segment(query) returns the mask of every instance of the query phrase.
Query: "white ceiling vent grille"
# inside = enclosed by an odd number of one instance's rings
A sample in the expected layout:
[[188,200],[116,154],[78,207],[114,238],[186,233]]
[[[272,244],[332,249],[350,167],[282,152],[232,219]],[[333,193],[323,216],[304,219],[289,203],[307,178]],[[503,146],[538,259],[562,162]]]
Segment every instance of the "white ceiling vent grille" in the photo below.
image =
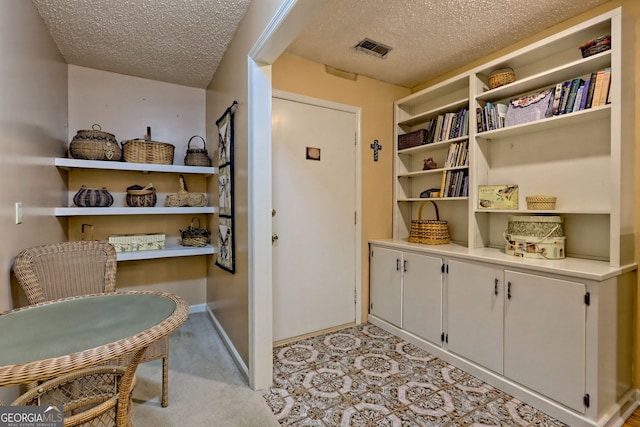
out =
[[384,58],[392,48],[380,43],[367,38],[366,38],[361,41],[354,47],[365,52],[379,57]]

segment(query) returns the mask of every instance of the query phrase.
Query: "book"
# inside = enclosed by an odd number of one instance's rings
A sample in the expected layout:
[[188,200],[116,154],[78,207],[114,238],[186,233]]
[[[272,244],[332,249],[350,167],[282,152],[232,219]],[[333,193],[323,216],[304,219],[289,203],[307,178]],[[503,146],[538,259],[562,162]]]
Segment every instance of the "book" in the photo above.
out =
[[605,70],[601,70],[596,73],[597,74],[594,91],[591,106],[594,107],[600,106],[600,96],[602,91],[602,87],[604,78]]
[[580,106],[583,94],[584,86],[585,82],[583,80],[577,91],[574,104],[572,110],[573,112],[578,111],[580,110]]
[[495,103],[498,116],[498,121],[497,119],[498,127],[499,128],[504,128],[505,126],[505,120],[508,107],[508,105],[503,103]]
[[554,94],[554,98],[552,110],[553,111],[553,115],[558,115],[559,108],[561,97],[563,85],[563,83],[557,83],[555,87]]
[[569,80],[564,82],[562,88],[560,101],[559,102],[558,115],[564,114],[565,113],[566,105],[572,80]]
[[584,85],[583,87],[581,100],[579,108],[579,110],[583,110],[586,108],[586,104],[591,81],[590,79],[585,79]]
[[595,84],[597,77],[597,72],[592,72],[590,78],[589,89],[588,91],[587,98],[585,106],[585,109],[590,108],[591,108],[592,105],[593,93],[595,89]]
[[602,106],[607,104],[607,99],[609,91],[610,84],[611,70],[610,68],[605,68],[603,75],[602,88],[600,96],[598,106]]
[[573,110],[577,93],[579,87],[582,82],[582,78],[574,78],[571,82],[564,110],[564,114],[573,112]]

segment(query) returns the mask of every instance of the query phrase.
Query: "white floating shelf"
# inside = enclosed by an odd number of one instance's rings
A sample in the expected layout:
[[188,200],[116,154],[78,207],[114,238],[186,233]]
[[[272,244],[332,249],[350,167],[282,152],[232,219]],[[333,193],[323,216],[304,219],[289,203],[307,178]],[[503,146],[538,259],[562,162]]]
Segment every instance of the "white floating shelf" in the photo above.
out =
[[199,247],[171,246],[161,250],[135,251],[129,252],[117,252],[117,261],[128,261],[137,260],[154,259],[174,257],[194,256],[201,255],[211,255],[217,252],[212,245],[206,245],[208,246]]
[[137,163],[114,161],[105,161],[87,160],[63,158],[55,158],[55,166],[60,168],[67,169],[77,168],[80,169],[94,169],[113,170],[132,171],[149,172],[172,173],[193,174],[212,175],[218,173],[218,168],[214,167],[187,166],[183,165],[150,164],[142,163]]
[[155,214],[166,215],[193,214],[213,214],[218,212],[218,207],[151,207],[147,208],[129,207],[102,207],[98,208],[66,207],[55,208],[55,217],[81,216],[124,215],[151,215]]

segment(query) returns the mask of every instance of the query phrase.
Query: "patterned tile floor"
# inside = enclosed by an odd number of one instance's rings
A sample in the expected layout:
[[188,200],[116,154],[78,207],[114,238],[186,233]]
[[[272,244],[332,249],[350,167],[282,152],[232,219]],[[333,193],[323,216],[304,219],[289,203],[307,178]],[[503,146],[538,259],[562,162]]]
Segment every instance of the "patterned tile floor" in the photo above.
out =
[[294,342],[274,348],[274,386],[265,393],[264,398],[282,426],[376,426],[448,426],[452,427],[473,426],[566,426],[564,424],[405,341],[371,324],[357,326]]

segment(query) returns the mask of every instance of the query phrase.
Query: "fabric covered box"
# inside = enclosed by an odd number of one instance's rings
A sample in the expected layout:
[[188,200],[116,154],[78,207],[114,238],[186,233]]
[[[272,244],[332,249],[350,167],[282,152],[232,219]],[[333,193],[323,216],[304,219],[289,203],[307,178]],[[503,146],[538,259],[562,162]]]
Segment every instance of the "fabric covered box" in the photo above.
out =
[[563,218],[556,215],[547,216],[539,215],[523,215],[521,216],[513,215],[508,216],[508,223],[507,234],[537,237],[559,237],[564,236],[563,225]]
[[561,259],[565,258],[565,240],[563,228],[563,219],[559,216],[509,216],[507,229],[504,234],[505,242],[505,253],[511,255],[523,257],[543,259]]
[[538,238],[530,236],[520,236],[507,234],[505,237],[506,242],[505,251],[506,254],[520,257],[544,259],[565,259],[565,241],[566,237],[560,237]]
[[547,89],[540,92],[530,94],[511,99],[508,105],[505,120],[505,127],[535,121],[553,116],[553,111],[554,89]]
[[116,235],[109,236],[109,241],[115,248],[117,252],[126,252],[164,249],[165,245],[165,233],[154,233],[152,234],[138,234]]

